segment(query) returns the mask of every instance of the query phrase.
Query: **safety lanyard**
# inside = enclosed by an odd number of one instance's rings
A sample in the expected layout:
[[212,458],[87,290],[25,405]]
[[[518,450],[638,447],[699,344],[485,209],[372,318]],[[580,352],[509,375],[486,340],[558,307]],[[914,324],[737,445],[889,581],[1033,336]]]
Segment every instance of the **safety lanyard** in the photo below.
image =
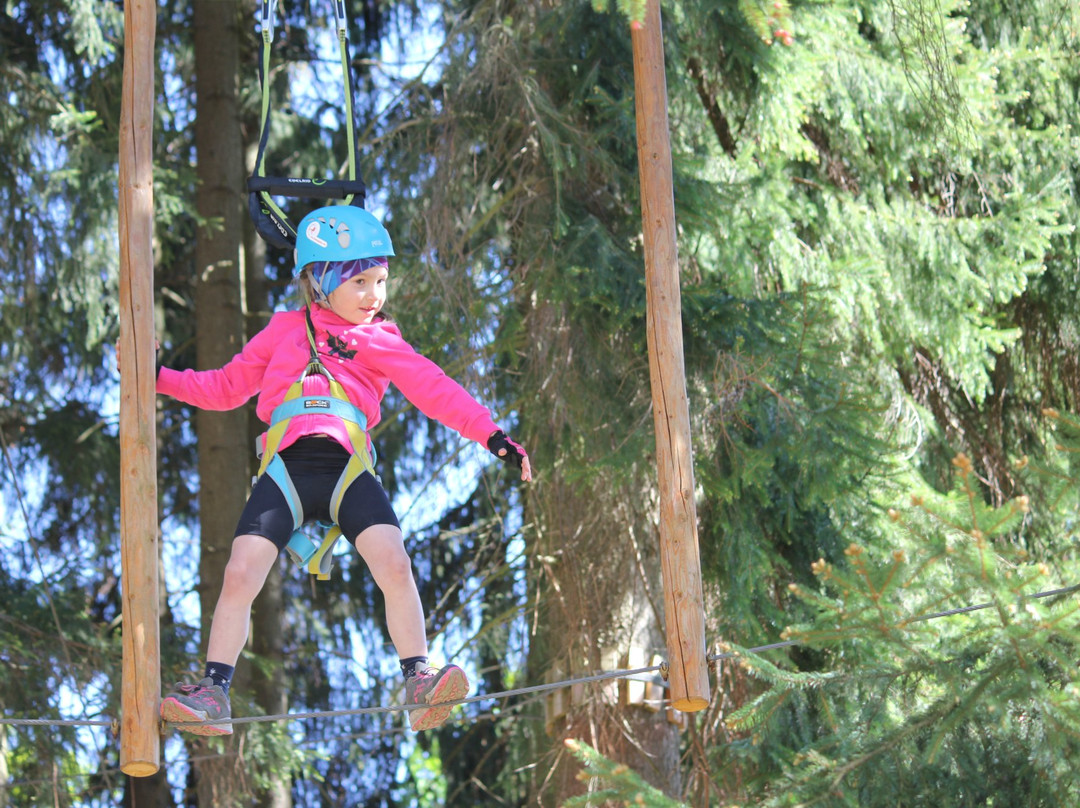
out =
[[259,18],[262,37],[262,48],[259,70],[262,93],[260,134],[255,169],[247,184],[249,195],[249,212],[260,235],[270,244],[287,249],[295,246],[296,230],[284,212],[273,199],[273,195],[298,198],[343,199],[345,203],[363,207],[367,189],[359,174],[353,105],[354,89],[349,63],[347,23],[344,0],[331,0],[334,10],[341,60],[345,101],[345,118],[348,154],[346,179],[266,177],[266,147],[270,130],[270,60],[274,33],[276,0],[262,0]]

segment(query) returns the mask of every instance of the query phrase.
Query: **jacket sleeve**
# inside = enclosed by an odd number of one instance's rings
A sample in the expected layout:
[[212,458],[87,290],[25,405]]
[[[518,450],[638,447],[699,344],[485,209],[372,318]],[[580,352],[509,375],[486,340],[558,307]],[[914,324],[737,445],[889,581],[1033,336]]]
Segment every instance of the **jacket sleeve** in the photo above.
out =
[[386,333],[373,348],[371,355],[380,370],[402,393],[407,399],[426,415],[455,430],[464,437],[486,446],[487,438],[499,428],[492,419],[490,411],[476,400],[458,383],[445,374],[439,365],[418,353],[400,336]]
[[158,372],[156,391],[205,410],[228,410],[241,406],[261,389],[264,374],[275,343],[275,325],[272,319],[270,324],[249,341],[242,351],[220,369],[199,371],[193,370],[178,371],[163,367]]

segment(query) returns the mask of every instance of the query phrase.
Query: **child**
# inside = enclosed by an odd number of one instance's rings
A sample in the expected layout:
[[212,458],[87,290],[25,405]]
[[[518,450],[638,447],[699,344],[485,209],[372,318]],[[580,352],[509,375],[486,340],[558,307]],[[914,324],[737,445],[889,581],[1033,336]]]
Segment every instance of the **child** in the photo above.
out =
[[221,369],[202,371],[159,369],[156,391],[208,410],[234,409],[258,393],[257,415],[272,426],[259,442],[264,446],[263,466],[238,523],[208,639],[205,676],[198,684],[181,684],[161,702],[161,717],[197,735],[231,735],[230,722],[183,727],[183,723],[230,719],[229,686],[234,667],[248,636],[251,605],[297,526],[311,520],[334,521],[362,556],[385,599],[388,629],[406,682],[406,704],[420,705],[409,712],[413,730],[433,729],[444,721],[452,708],[438,704],[463,698],[470,688],[464,672],[454,664],[438,669],[429,665],[423,609],[397,518],[374,471],[368,430],[381,420],[380,402],[390,381],[420,410],[520,468],[522,481],[532,480],[529,458],[491,419],[490,413],[434,363],[415,352],[383,309],[390,256],[395,255],[388,233],[374,216],[361,208],[337,205],[316,210],[302,220],[297,232],[296,271],[308,304],[301,310],[275,313],[267,326]]

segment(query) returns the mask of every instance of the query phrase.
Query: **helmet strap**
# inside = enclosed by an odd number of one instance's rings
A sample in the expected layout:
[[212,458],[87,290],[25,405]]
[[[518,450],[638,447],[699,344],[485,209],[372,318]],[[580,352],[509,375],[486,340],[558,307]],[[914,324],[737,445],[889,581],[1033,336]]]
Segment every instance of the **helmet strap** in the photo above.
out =
[[315,293],[316,302],[321,303],[328,302],[328,295],[324,290],[320,281],[324,277],[330,262],[324,262],[321,273],[314,269],[308,271],[312,289]]

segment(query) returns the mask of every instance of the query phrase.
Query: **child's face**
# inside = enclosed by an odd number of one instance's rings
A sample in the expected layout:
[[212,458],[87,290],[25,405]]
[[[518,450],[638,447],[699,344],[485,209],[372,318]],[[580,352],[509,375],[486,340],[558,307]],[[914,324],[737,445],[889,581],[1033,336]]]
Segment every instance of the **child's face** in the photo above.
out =
[[382,308],[386,300],[386,285],[388,277],[388,268],[381,266],[374,266],[345,281],[328,295],[328,303],[332,311],[345,320],[355,325],[370,324]]

